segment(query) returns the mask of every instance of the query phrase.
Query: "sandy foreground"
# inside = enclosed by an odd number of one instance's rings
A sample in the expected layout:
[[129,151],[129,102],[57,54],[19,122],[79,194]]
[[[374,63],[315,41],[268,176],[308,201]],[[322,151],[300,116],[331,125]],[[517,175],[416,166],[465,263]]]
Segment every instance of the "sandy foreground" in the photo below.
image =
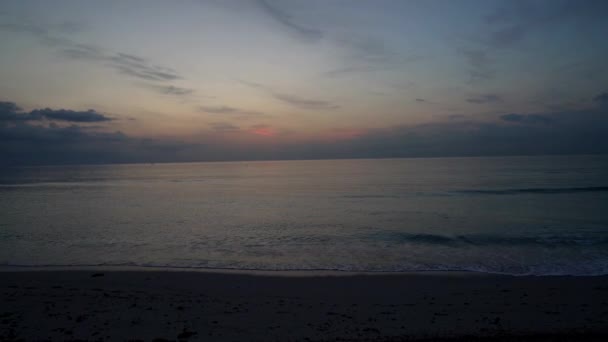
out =
[[479,337],[499,336],[501,341],[577,341],[581,340],[608,341],[608,277],[518,277],[465,273],[435,272],[396,274],[274,273],[249,274],[240,272],[118,271],[98,270],[73,271],[0,271],[0,340],[155,340],[255,341],[355,340],[394,341],[458,337],[462,340],[486,340]]

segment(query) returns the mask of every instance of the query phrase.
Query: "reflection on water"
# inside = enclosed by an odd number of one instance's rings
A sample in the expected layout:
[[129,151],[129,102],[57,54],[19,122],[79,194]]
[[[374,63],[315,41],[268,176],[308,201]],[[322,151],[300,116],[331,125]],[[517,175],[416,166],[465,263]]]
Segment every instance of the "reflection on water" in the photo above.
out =
[[139,265],[257,269],[332,269],[382,271],[395,270],[456,269],[523,274],[606,274],[608,268],[608,157],[602,156],[560,157],[460,158],[250,162],[81,166],[6,169],[0,172],[0,263],[14,265]]

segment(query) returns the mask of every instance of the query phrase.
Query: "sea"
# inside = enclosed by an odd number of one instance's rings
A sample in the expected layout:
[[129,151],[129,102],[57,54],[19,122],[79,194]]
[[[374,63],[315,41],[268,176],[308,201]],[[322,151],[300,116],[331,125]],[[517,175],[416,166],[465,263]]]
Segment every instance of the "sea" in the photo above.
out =
[[70,267],[99,266],[129,266],[163,268],[263,270],[325,270],[361,272],[472,271],[516,275],[608,275],[608,156],[599,156],[554,156],[273,161],[25,167],[3,168],[0,172],[0,266]]

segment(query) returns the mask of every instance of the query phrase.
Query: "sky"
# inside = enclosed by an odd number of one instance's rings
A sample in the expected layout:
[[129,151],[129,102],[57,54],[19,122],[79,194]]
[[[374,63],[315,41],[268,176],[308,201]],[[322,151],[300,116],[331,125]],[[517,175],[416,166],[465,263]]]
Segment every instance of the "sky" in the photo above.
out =
[[0,165],[32,164],[164,162],[242,160],[566,154],[608,153],[608,19],[608,2],[604,0],[569,1],[465,0],[391,1],[317,0],[64,1],[2,0],[0,10]]

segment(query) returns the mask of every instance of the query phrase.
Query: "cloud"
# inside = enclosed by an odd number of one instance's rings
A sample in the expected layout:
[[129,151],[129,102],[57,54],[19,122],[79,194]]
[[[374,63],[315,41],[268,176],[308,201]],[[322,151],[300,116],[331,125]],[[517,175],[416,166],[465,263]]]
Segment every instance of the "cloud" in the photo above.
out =
[[521,41],[533,30],[547,24],[560,17],[569,14],[563,11],[568,7],[561,3],[557,2],[550,4],[546,3],[515,0],[506,2],[501,6],[487,16],[485,20],[489,27],[486,43],[490,46],[502,48],[511,46]]
[[499,122],[489,122],[465,120],[454,120],[409,126],[397,126],[371,130],[352,139],[340,141],[333,144],[319,144],[309,147],[305,152],[309,158],[333,158],[346,156],[356,158],[395,157],[465,156],[504,155],[584,154],[608,153],[608,140],[604,139],[608,132],[608,116],[605,111],[550,112],[517,116],[507,116],[508,119],[516,118],[518,125],[499,117]]
[[64,109],[54,110],[48,108],[42,109],[36,109],[28,112],[24,111],[13,102],[0,102],[0,165],[25,164],[51,164],[64,161],[77,162],[92,162],[91,156],[99,158],[101,153],[108,155],[116,154],[118,150],[117,146],[125,143],[129,139],[120,132],[105,132],[101,126],[82,125],[84,124],[97,123],[101,124],[113,120],[93,110],[83,111],[77,111]]
[[217,114],[222,114],[241,118],[254,117],[265,116],[265,114],[261,112],[241,109],[227,106],[200,106],[198,110],[206,113]]
[[112,119],[91,109],[84,111],[75,111],[62,109],[56,110],[47,108],[43,109],[39,109],[31,111],[29,115],[36,116],[40,116],[45,118],[49,120],[54,120],[85,123],[86,122],[99,122],[108,121],[112,120]]
[[142,57],[122,52],[112,52],[92,45],[80,43],[57,35],[53,26],[36,25],[27,23],[1,23],[0,30],[30,34],[37,38],[43,43],[58,50],[61,55],[68,59],[79,60],[97,64],[103,67],[112,69],[119,73],[132,77],[145,80],[164,82],[183,79],[174,69],[157,65]]
[[328,77],[334,78],[352,74],[385,71],[389,70],[396,69],[405,64],[419,60],[419,57],[412,57],[408,58],[399,59],[391,60],[380,60],[373,62],[368,62],[368,64],[362,65],[357,65],[342,67],[340,67],[323,72],[322,75]]
[[[319,40],[324,36],[324,32],[318,29],[304,26],[296,22],[293,17],[285,12],[270,0],[257,0],[256,2],[261,10],[276,22],[282,26],[295,36],[306,41],[314,42]],[[280,2],[281,4],[285,4],[285,2]]]
[[237,79],[236,81],[246,86],[253,88],[261,89],[271,91],[272,89],[266,85],[255,82],[253,82],[242,80]]
[[274,98],[288,105],[301,109],[310,110],[332,110],[340,108],[340,106],[327,101],[304,98],[297,95],[290,94],[279,91],[269,86],[260,83],[238,80],[238,82],[249,87],[266,91]]
[[569,21],[583,18],[587,20],[604,20],[604,13],[608,8],[608,4],[603,0],[596,1],[592,0],[588,1],[556,0],[548,1],[507,0],[503,2],[501,6],[485,17],[487,35],[485,42],[489,47],[504,48],[510,47],[524,40],[530,33],[554,24],[563,25]]
[[345,34],[336,39],[336,43],[345,47],[351,50],[360,58],[364,60],[369,60],[384,59],[387,55],[391,55],[384,41],[379,38],[367,35],[348,33],[350,34]]
[[280,93],[273,93],[274,98],[295,107],[302,109],[311,110],[332,110],[337,109],[341,106],[326,101],[307,99],[299,97],[295,95]]
[[429,102],[424,99],[420,98],[416,98],[415,101],[418,102]]
[[22,109],[12,102],[6,102],[0,101],[0,122],[5,121],[17,121],[28,120],[30,116],[24,115],[19,115]]
[[608,106],[608,92],[604,92],[604,93],[599,94],[593,98],[593,101],[599,105],[602,106]]
[[490,79],[494,76],[494,72],[491,67],[491,61],[488,55],[487,51],[479,49],[461,49],[460,51],[464,56],[468,63],[470,67],[468,71],[470,78],[469,82],[473,82]]
[[337,68],[323,72],[323,75],[329,77],[337,77],[353,73],[370,72],[382,70],[387,69],[387,67],[365,65],[367,66],[353,66],[343,67]]
[[236,113],[241,111],[237,109],[232,107],[224,106],[215,107],[207,106],[201,106],[200,109],[205,112],[209,113],[224,114],[231,114]]
[[604,20],[601,14],[608,10],[607,2],[603,1],[563,1],[559,0],[545,1],[508,0],[500,2],[498,6],[484,18],[483,25],[475,31],[483,33],[473,38],[474,47],[458,48],[459,52],[466,58],[469,69],[470,83],[495,78],[495,71],[491,65],[495,62],[491,56],[496,55],[503,50],[516,48],[531,35],[541,30],[551,28],[552,25],[560,25],[560,27],[574,23],[577,30],[581,25],[575,21],[581,18],[588,20]]
[[181,96],[185,96],[193,94],[196,90],[189,88],[184,88],[171,85],[165,86],[166,85],[146,84],[146,88],[147,87],[156,91],[161,94],[168,95]]
[[[23,122],[7,125],[0,124],[0,166],[16,165],[81,164],[115,163],[126,162],[138,162],[147,155],[154,152],[155,145],[142,140],[136,140],[127,136],[120,132],[107,132],[89,129],[75,124],[65,127],[52,124],[46,126],[30,124]],[[162,151],[159,147],[155,151]]]
[[[56,124],[55,121],[42,121],[38,118],[23,112],[14,102],[0,102],[0,164],[0,168],[15,165],[82,164],[157,162],[176,162],[210,160],[231,160],[264,159],[271,158],[273,152],[247,144],[235,145],[220,140],[217,135],[203,136],[198,143],[189,143],[165,139],[137,138],[129,136],[119,131],[109,132],[102,125],[96,126],[84,125],[80,122],[71,122],[68,126]],[[215,132],[242,132],[249,135],[275,132],[261,126],[243,131],[233,124],[222,122],[208,124]],[[60,112],[40,110],[39,115],[56,114]],[[262,130],[255,133],[251,131],[256,129]],[[76,120],[82,120],[79,116]],[[22,120],[14,117],[27,119]],[[77,111],[67,111],[72,113]]]
[[477,96],[468,98],[466,100],[467,102],[477,104],[497,103],[503,101],[501,97],[499,95],[495,94],[482,94]]
[[[31,117],[12,102],[0,102],[0,162],[0,166],[20,164],[37,164],[151,162],[171,162],[217,160],[304,159],[344,158],[418,157],[509,155],[580,154],[608,153],[608,110],[601,105],[582,110],[499,115],[477,119],[455,115],[443,121],[412,125],[398,125],[389,127],[360,129],[342,134],[334,131],[328,133],[333,138],[324,140],[322,136],[296,142],[290,139],[281,140],[286,134],[270,126],[262,124],[240,127],[228,122],[219,121],[208,124],[212,134],[201,135],[197,144],[163,139],[143,139],[131,137],[119,132],[110,132],[105,130],[101,121],[97,127],[69,121],[69,126],[61,122],[41,120],[19,120],[14,117]],[[252,144],[250,140],[233,139],[228,135],[218,133],[243,134],[251,139],[257,134],[256,144]]]
[[63,56],[72,59],[98,63],[103,66],[111,68],[118,72],[132,77],[150,81],[158,81],[162,82],[182,79],[183,78],[172,69],[152,64],[149,61],[142,57],[121,53],[107,52],[92,46],[81,44],[65,43],[61,43],[58,47]]
[[342,49],[343,53],[339,66],[322,73],[323,76],[335,78],[352,74],[385,71],[399,68],[406,64],[418,61],[424,59],[421,55],[412,53],[407,55],[403,55],[394,51],[386,45],[383,39],[377,37],[367,36],[356,33],[347,33],[329,40],[332,43]]
[[370,72],[394,68],[402,64],[421,59],[420,55],[402,57],[385,44],[385,40],[379,37],[367,34],[362,34],[361,30],[339,31],[322,30],[316,27],[312,27],[301,24],[284,8],[291,3],[277,0],[256,0],[257,7],[276,23],[280,25],[291,35],[305,42],[317,42],[322,40],[338,48],[343,58],[342,65],[323,73],[326,77],[336,77],[359,72]]
[[476,67],[485,67],[490,61],[485,51],[476,49],[463,49],[462,52],[469,62],[472,65]]
[[512,113],[510,114],[501,115],[500,118],[501,119],[508,122],[528,124],[537,124],[539,123],[544,124],[548,124],[554,121],[552,118],[545,115],[535,114],[518,114]]
[[238,131],[241,129],[239,127],[230,123],[224,122],[214,122],[209,124],[210,128],[215,131],[224,132],[233,132]]
[[23,112],[22,109],[12,102],[0,102],[0,122],[12,122],[39,121],[44,119],[52,121],[59,121],[79,123],[90,123],[110,121],[113,119],[91,109],[84,111],[76,111],[64,109],[55,110],[48,108],[40,109],[36,109],[29,112]]
[[47,126],[39,125],[33,125],[21,122],[19,122],[14,125],[9,126],[5,125],[0,125],[0,141],[6,142],[9,141],[23,141],[27,143],[45,143],[52,144],[58,142],[67,143],[84,140],[90,141],[94,140],[115,141],[120,141],[126,138],[123,133],[117,132],[110,133],[106,132],[92,131],[84,127],[76,125],[64,126],[60,126],[53,124]]
[[[346,32],[330,40],[339,47],[344,49],[348,57],[358,63],[365,63],[363,67],[370,64],[378,66],[388,64],[395,61],[400,56],[388,47],[383,39],[378,37],[351,32]],[[406,61],[418,59],[419,57],[412,56],[403,60]]]

